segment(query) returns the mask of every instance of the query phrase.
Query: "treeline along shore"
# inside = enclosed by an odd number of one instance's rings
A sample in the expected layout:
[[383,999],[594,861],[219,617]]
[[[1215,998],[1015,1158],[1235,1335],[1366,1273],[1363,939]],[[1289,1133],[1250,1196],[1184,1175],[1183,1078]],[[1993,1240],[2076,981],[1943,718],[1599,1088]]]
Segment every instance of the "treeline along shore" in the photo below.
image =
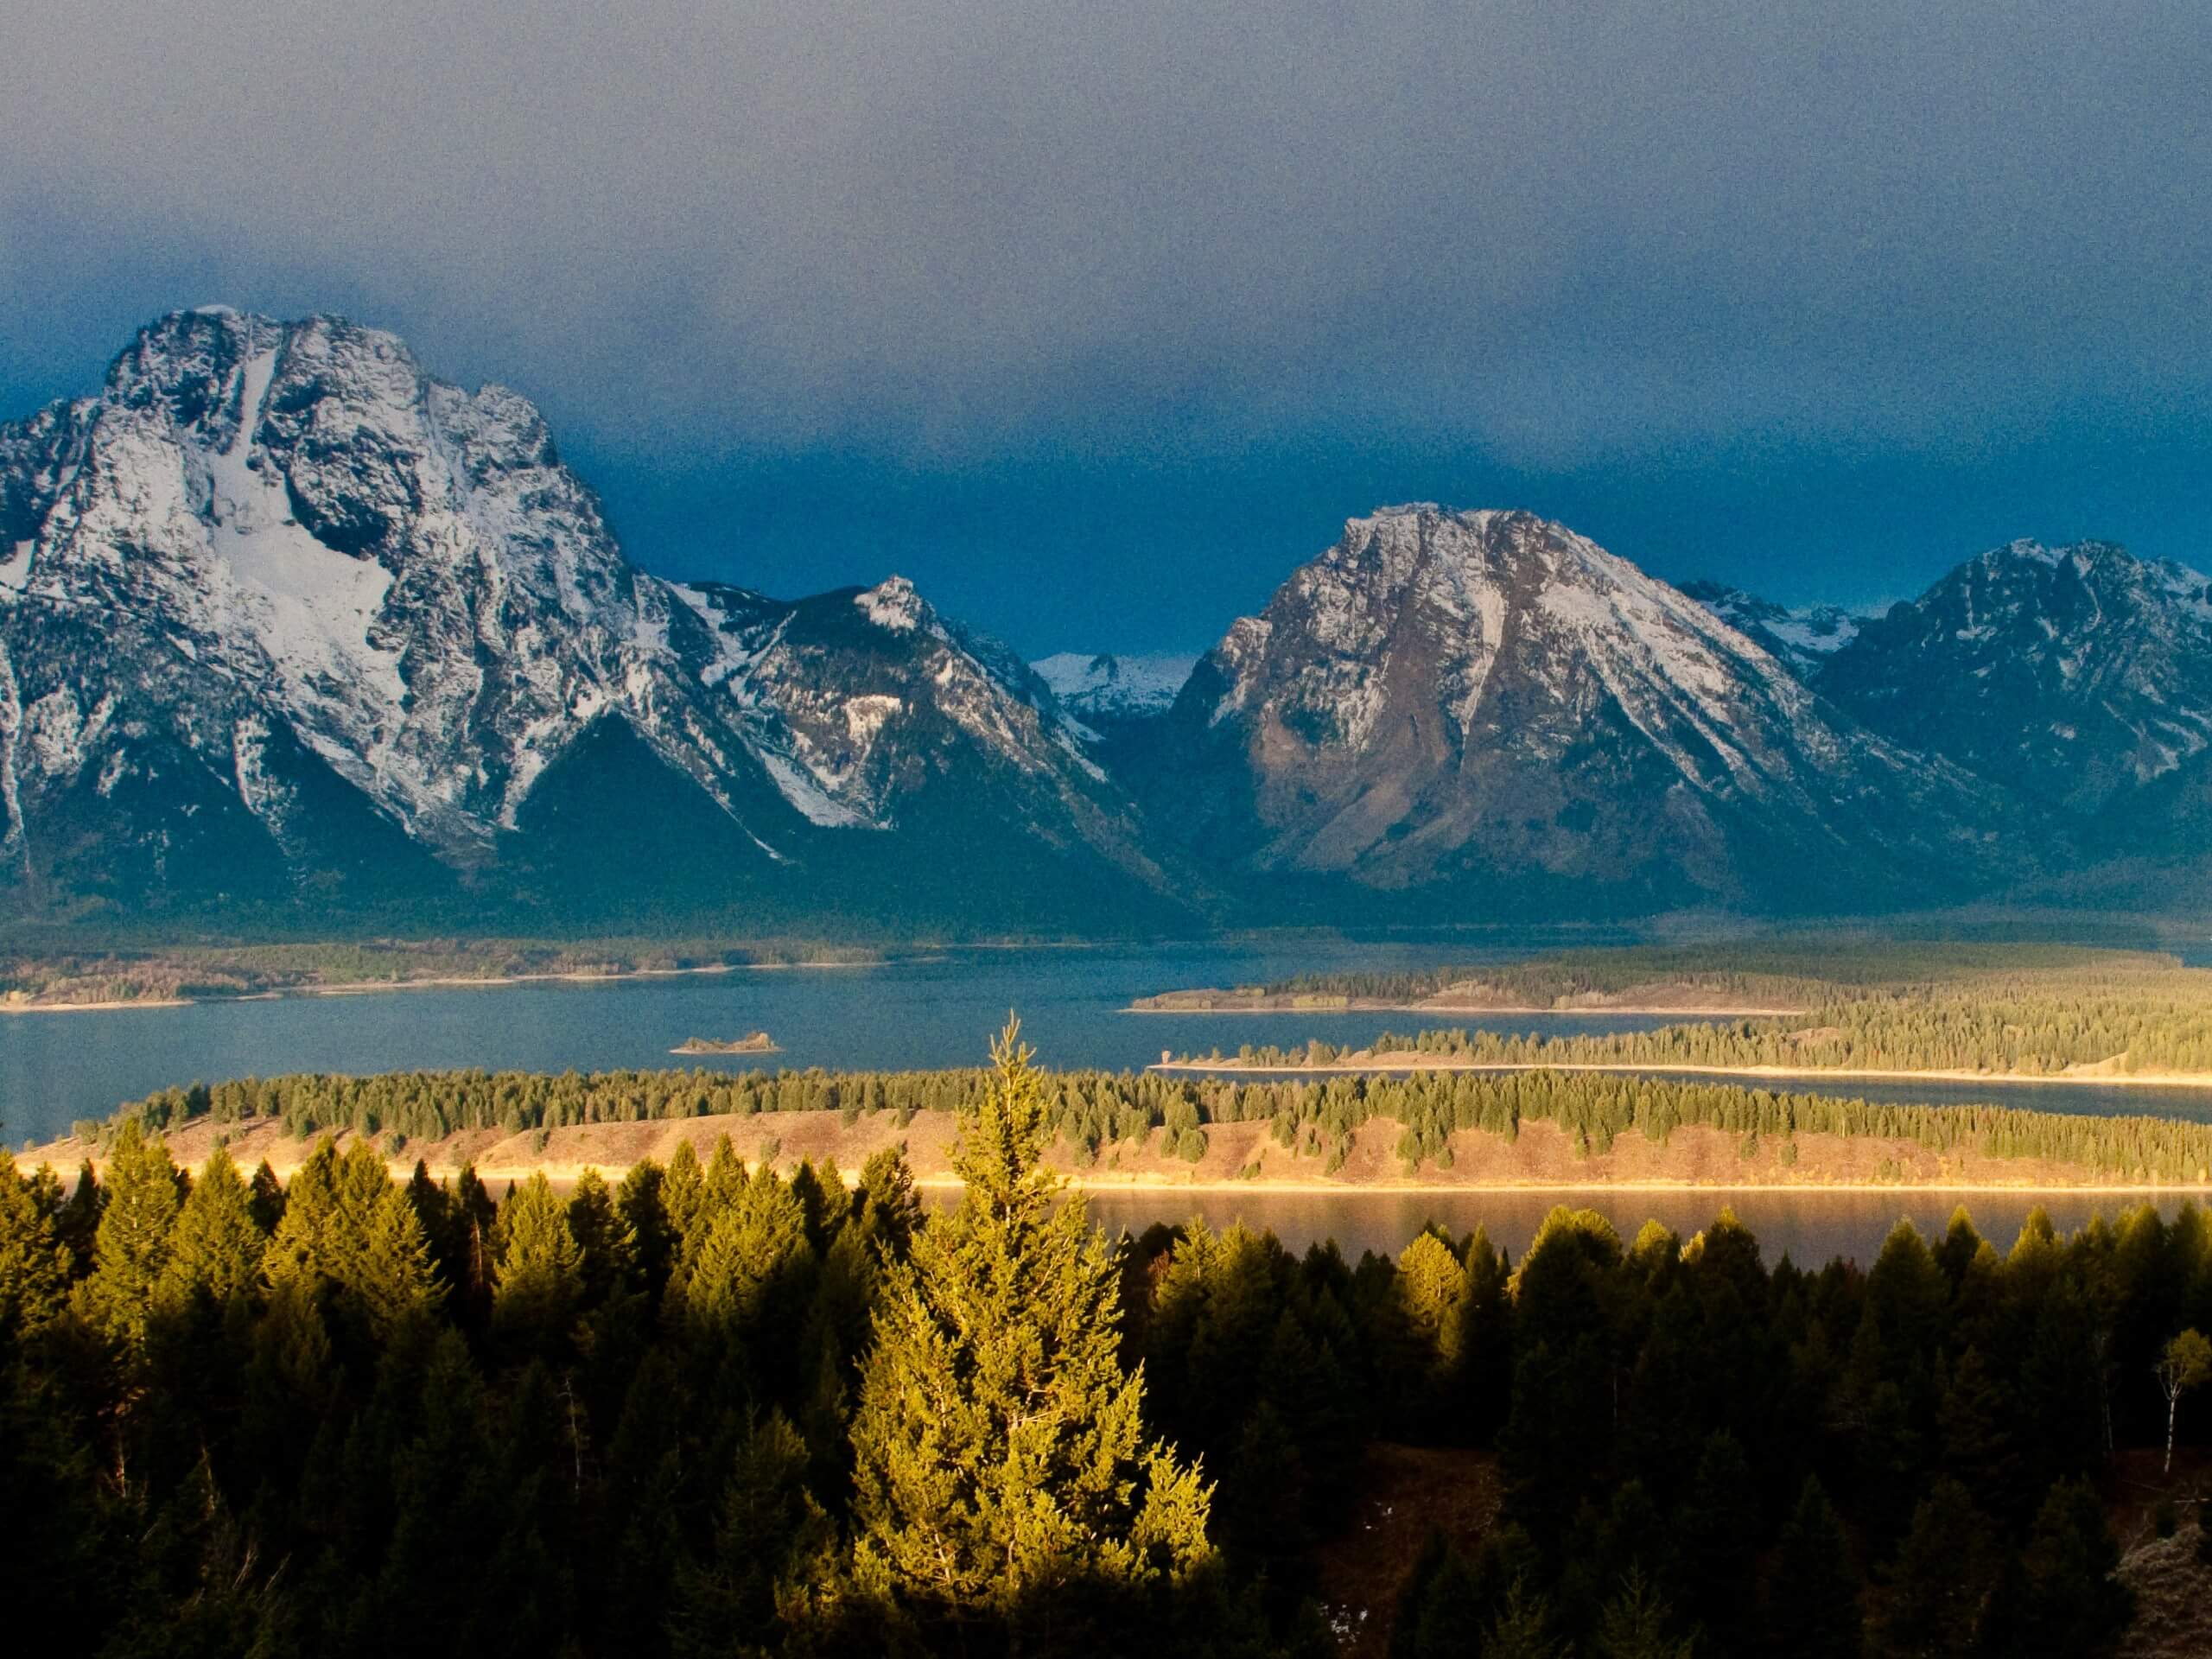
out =
[[[1251,1079],[1084,1071],[1040,1072],[1050,1164],[1083,1185],[1346,1187],[1897,1185],[2132,1189],[2196,1187],[2212,1180],[2212,1125],[2166,1118],[2050,1113],[1996,1106],[1914,1106],[1603,1072],[1535,1071]],[[876,1153],[898,1148],[923,1182],[950,1180],[955,1122],[991,1084],[987,1070],[836,1073],[786,1069],[731,1073],[691,1070],[557,1074],[458,1072],[290,1076],[163,1090],[19,1158],[19,1166],[98,1165],[120,1125],[165,1136],[177,1157],[196,1164],[222,1143],[237,1157],[290,1169],[327,1133],[368,1141],[396,1168],[567,1178],[588,1166],[616,1171],[688,1143],[703,1155],[723,1137],[751,1164],[830,1159],[852,1169]]]
[[1785,947],[1611,950],[1548,956],[1494,968],[1318,976],[1240,991],[1167,993],[1135,1005],[1147,1012],[1323,1011],[1353,1007],[1433,1013],[1629,1012],[1710,1015],[1644,1031],[1560,1035],[1438,1027],[1382,1037],[1350,1055],[1327,1043],[1241,1046],[1235,1052],[1181,1057],[1181,1064],[1323,1070],[1346,1065],[1555,1065],[1656,1066],[1779,1076],[1834,1071],[1878,1075],[2212,1082],[2212,973],[2162,954],[2056,946],[1937,946],[1881,944],[1826,949],[1804,941]]
[[[2197,1205],[2136,1205],[2063,1237],[2037,1211],[2012,1242],[1981,1238],[1962,1211],[1935,1237],[1900,1223],[1872,1263],[1773,1264],[1727,1211],[1691,1237],[1558,1206],[1517,1262],[1486,1236],[1425,1227],[1396,1254],[1287,1249],[1273,1234],[1193,1224],[1110,1239],[1062,1195],[1043,1150],[1103,1104],[1135,1115],[1172,1091],[1149,1080],[1039,1074],[1008,1033],[994,1071],[909,1080],[785,1076],[741,1085],[791,1109],[699,1114],[736,1081],[677,1073],[612,1077],[288,1079],[158,1097],[105,1125],[94,1179],[0,1172],[0,1580],[22,1649],[145,1659],[183,1654],[636,1656],[1313,1659],[2020,1655],[2034,1659],[2205,1650],[2212,1548],[2196,1514],[2212,1365],[2212,1230]],[[729,1136],[557,1189],[541,1169],[497,1196],[476,1173],[393,1175],[391,1121],[480,1115],[484,1134],[868,1119],[943,1120],[961,1202],[929,1211],[907,1154],[880,1148],[848,1180],[828,1160],[746,1160]],[[1536,1078],[1408,1095],[1499,1118],[1484,1134],[1656,1144],[1739,1108],[1777,1126],[1802,1103],[1662,1089],[1624,1099],[1574,1079]],[[308,1136],[287,1177],[234,1141],[183,1167],[176,1146],[218,1128]],[[1179,1127],[1183,1141],[1274,1122],[1227,1115]],[[1357,1090],[1266,1098],[1354,1115]],[[809,1092],[848,1084],[864,1091],[833,1110]]]
[[[454,938],[442,939],[264,943],[223,945],[0,946],[0,1014],[80,1012],[285,996],[359,995],[392,990],[651,978],[782,968],[867,966],[893,959],[893,953],[870,946],[797,940],[729,941],[626,938],[550,940]],[[906,955],[930,954],[918,946]]]

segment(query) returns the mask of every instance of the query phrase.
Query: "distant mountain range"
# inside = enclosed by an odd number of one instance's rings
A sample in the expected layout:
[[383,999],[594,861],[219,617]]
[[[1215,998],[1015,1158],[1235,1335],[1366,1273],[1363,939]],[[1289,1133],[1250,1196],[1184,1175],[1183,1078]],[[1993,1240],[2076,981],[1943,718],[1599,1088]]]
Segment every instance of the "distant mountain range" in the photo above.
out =
[[2212,601],[2204,575],[2098,544],[1996,549],[1879,619],[1783,608],[1709,583],[1672,588],[1564,528],[1522,513],[1389,507],[1360,519],[1202,658],[1067,654],[1031,664],[943,617],[900,578],[788,602],[720,583],[674,584],[630,566],[531,404],[496,386],[470,393],[429,377],[395,337],[322,316],[288,324],[213,308],[151,324],[114,363],[103,391],[0,429],[0,907],[20,919],[270,931],[722,928],[824,932],[1126,933],[1270,921],[1631,915],[1688,906],[1859,911],[2018,896],[2196,908],[2212,801]]

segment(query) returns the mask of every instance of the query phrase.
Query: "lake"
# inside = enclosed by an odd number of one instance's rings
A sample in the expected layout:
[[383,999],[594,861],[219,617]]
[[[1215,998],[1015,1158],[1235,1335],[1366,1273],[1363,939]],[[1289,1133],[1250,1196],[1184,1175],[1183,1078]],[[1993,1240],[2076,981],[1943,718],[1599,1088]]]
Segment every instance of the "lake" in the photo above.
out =
[[[703,1066],[929,1069],[985,1064],[989,1039],[1016,1011],[1041,1063],[1057,1068],[1135,1069],[1159,1058],[1163,1049],[1205,1049],[1259,1027],[1284,1040],[1312,1036],[1351,1044],[1418,1025],[1416,1015],[1374,1014],[1302,1016],[1140,1015],[1120,1013],[1135,997],[1178,987],[1262,981],[1338,967],[1411,968],[1523,955],[1530,949],[1273,940],[1256,947],[1217,944],[1103,949],[968,950],[925,960],[862,967],[785,968],[634,980],[419,989],[0,1017],[0,1129],[11,1145],[64,1132],[72,1122],[169,1084],[295,1072],[469,1068],[549,1071]],[[773,1056],[672,1056],[668,1051],[690,1037],[728,1039],[765,1028],[785,1052]],[[1516,1028],[1598,1032],[1648,1027],[1652,1020],[1580,1016],[1516,1019]]]
[[[1136,996],[1182,987],[1257,982],[1332,969],[1387,969],[1510,957],[1558,943],[1537,937],[1517,947],[1301,939],[1142,947],[959,950],[926,960],[855,968],[764,969],[659,979],[409,990],[0,1018],[0,1126],[10,1144],[58,1136],[73,1122],[169,1084],[289,1072],[467,1068],[558,1071],[700,1065],[920,1069],[978,1065],[1009,1011],[1018,1012],[1043,1064],[1135,1070],[1161,1054],[1315,1038],[1355,1047],[1421,1023],[1408,1013],[1139,1015],[1120,1012]],[[1399,1249],[1429,1215],[1461,1231],[1487,1219],[1499,1243],[1518,1249],[1554,1199],[1544,1194],[1219,1195],[1205,1201],[1218,1221],[1240,1214],[1299,1244],[1330,1234],[1353,1248]],[[1900,1212],[1940,1227],[1955,1200],[1937,1194],[1743,1194],[1736,1202],[1770,1249],[1799,1255],[1872,1249]],[[2086,1084],[2006,1089],[1973,1084],[1902,1084],[1841,1079],[1796,1082],[1791,1087],[1893,1100],[1999,1101],[2043,1109],[2212,1116],[2212,1093]],[[1630,1233],[1650,1214],[1688,1233],[1712,1216],[1713,1195],[1644,1193],[1596,1198]],[[1509,1015],[1494,1021],[1498,1029],[1562,1033],[1650,1028],[1662,1018],[1621,1015]],[[1189,1197],[1113,1194],[1095,1199],[1099,1219],[1116,1226],[1185,1217]],[[725,1039],[766,1029],[785,1051],[778,1056],[672,1057],[667,1051],[691,1036]],[[2031,1201],[1983,1194],[1972,1201],[2007,1243]],[[2094,1200],[2053,1198],[2052,1213],[2083,1218]]]

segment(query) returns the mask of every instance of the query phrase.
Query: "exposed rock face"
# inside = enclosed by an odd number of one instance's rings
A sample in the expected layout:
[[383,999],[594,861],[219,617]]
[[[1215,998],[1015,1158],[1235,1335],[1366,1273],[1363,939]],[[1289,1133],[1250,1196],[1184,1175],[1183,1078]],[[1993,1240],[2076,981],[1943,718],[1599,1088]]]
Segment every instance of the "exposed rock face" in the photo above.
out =
[[1881,620],[1783,608],[1707,583],[1677,591],[1565,529],[1521,513],[1393,507],[1358,520],[1202,659],[1060,656],[1032,666],[941,616],[901,578],[786,602],[728,584],[671,582],[632,567],[529,402],[494,385],[472,393],[428,377],[397,339],[326,317],[290,323],[207,309],[155,322],[116,360],[102,393],[0,428],[0,912],[110,920],[194,914],[236,928],[741,926],[1079,933],[1376,914],[1440,924],[1527,915],[1621,915],[1704,903],[1781,911],[1948,902],[2107,859],[2158,902],[2171,868],[2212,842],[2212,594],[2202,575],[2096,544],[1985,554]]
[[1174,707],[1156,788],[1202,774],[1215,785],[1184,797],[1217,804],[1181,820],[1198,845],[1252,872],[1332,873],[1386,890],[1459,883],[1484,894],[1540,893],[1547,906],[1721,899],[1783,906],[1832,902],[1845,890],[1895,897],[1931,886],[1931,873],[1986,880],[1997,856],[1992,808],[1964,777],[1840,722],[1775,658],[1697,602],[1561,527],[1520,512],[1455,512],[1418,505],[1350,521],[1339,543],[1286,582],[1261,615],[1240,620],[1197,669]]
[[1834,605],[1789,608],[1721,583],[1700,581],[1686,583],[1680,589],[1788,666],[1800,679],[1810,683],[1832,656],[1853,640],[1867,619]]
[[427,377],[397,339],[324,317],[290,325],[219,310],[177,314],[148,327],[113,365],[104,393],[0,429],[0,867],[28,903],[65,909],[102,899],[122,908],[445,893],[464,911],[497,898],[505,866],[544,867],[525,846],[542,780],[632,742],[713,810],[713,859],[747,895],[759,878],[806,900],[799,868],[825,862],[849,880],[854,855],[825,829],[896,837],[945,789],[966,789],[1019,819],[1026,842],[1157,886],[1122,808],[1045,686],[1012,656],[942,621],[904,581],[786,605],[729,588],[673,586],[629,566],[529,402],[497,386],[470,393]]
[[1036,661],[1030,665],[1052,690],[1063,709],[1093,731],[1109,737],[1123,734],[1130,727],[1166,713],[1198,661],[1194,657],[1160,654],[1123,656],[1063,652]]

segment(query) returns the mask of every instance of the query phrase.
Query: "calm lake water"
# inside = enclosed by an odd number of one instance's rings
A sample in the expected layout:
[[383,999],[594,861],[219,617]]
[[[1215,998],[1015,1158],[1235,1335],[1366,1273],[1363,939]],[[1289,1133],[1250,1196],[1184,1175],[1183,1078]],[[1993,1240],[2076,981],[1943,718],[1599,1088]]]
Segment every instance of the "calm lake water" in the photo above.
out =
[[[690,1065],[918,1069],[980,1064],[1008,1011],[1018,1012],[1044,1064],[1135,1070],[1161,1054],[1316,1038],[1352,1046],[1421,1023],[1410,1014],[1137,1015],[1120,1012],[1135,996],[1183,987],[1255,982],[1329,969],[1392,969],[1510,957],[1556,943],[1539,937],[1517,948],[1301,940],[1136,948],[958,951],[934,959],[856,969],[777,969],[642,981],[432,989],[0,1019],[0,1129],[12,1145],[49,1137],[164,1085],[285,1072],[468,1068],[559,1071]],[[1518,1250],[1554,1199],[1547,1195],[1295,1196],[1238,1193],[1206,1198],[1209,1218],[1271,1226],[1295,1246],[1330,1235],[1351,1248],[1399,1249],[1430,1215],[1463,1232],[1484,1221],[1499,1243]],[[1772,1250],[1805,1257],[1872,1249],[1901,1212],[1940,1227],[1955,1200],[1943,1196],[1745,1194],[1736,1207]],[[2212,1094],[2086,1084],[2023,1087],[1804,1081],[1790,1087],[1897,1100],[1999,1101],[2037,1109],[2212,1117]],[[1719,1200],[1707,1194],[1631,1194],[1595,1198],[1630,1234],[1652,1214],[1687,1233],[1709,1218]],[[1093,1201],[1099,1219],[1116,1227],[1187,1218],[1189,1197],[1109,1195]],[[1496,1020],[1497,1029],[1565,1033],[1645,1028],[1664,1021],[1641,1016],[1513,1016]],[[779,1056],[677,1058],[667,1052],[689,1037],[728,1038],[765,1028],[786,1051]],[[1993,1236],[2009,1241],[2031,1203],[1980,1194],[1972,1202]],[[2094,1204],[2059,1198],[2048,1205],[2063,1225],[2078,1224]]]

